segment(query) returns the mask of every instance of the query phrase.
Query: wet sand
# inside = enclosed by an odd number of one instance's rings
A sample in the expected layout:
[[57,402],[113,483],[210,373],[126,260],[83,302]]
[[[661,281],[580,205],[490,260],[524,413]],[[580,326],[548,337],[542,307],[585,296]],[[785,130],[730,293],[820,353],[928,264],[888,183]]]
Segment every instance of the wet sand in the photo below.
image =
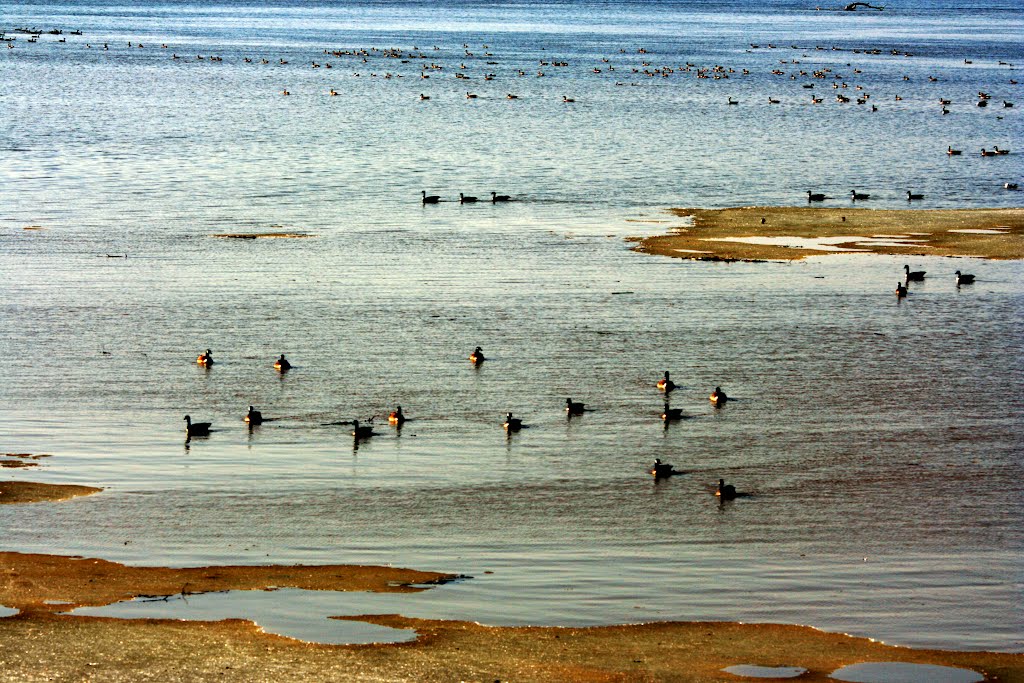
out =
[[94,494],[100,492],[101,488],[87,486],[50,484],[34,482],[14,481],[0,482],[0,504],[15,504],[64,501],[75,497]]
[[[1024,209],[906,210],[880,210],[859,208],[765,207],[740,207],[725,209],[672,209],[671,213],[687,220],[687,224],[672,228],[669,234],[636,239],[636,251],[673,257],[704,260],[792,260],[812,256],[846,252],[833,249],[855,249],[866,253],[943,256],[965,256],[995,259],[1024,259]],[[799,247],[722,241],[735,238],[788,238],[804,238]],[[844,237],[850,240],[832,239],[827,249],[806,239]]]

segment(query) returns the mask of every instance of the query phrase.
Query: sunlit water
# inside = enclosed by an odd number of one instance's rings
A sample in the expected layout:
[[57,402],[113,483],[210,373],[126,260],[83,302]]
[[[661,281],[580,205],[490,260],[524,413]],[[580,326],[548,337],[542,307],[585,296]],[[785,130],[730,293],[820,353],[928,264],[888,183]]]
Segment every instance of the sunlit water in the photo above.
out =
[[[601,624],[663,619],[714,619],[800,623],[913,645],[1022,650],[1021,569],[1024,267],[1011,262],[841,255],[787,264],[683,263],[629,252],[622,238],[675,226],[666,206],[803,205],[807,188],[829,193],[828,206],[848,206],[849,188],[872,192],[871,207],[906,207],[906,189],[926,193],[920,208],[1014,206],[1021,200],[1002,186],[1021,177],[1020,155],[982,159],[980,147],[1018,148],[1022,132],[1011,63],[1024,63],[1022,11],[1010,2],[963,10],[912,6],[871,14],[818,12],[787,4],[524,4],[118,5],[0,3],[5,27],[64,28],[66,35],[0,49],[0,283],[3,311],[2,449],[52,455],[39,470],[4,470],[11,478],[102,485],[104,493],[63,504],[0,507],[3,548],[92,555],[133,563],[385,563],[469,574],[475,578],[410,596],[342,594],[336,613],[388,612],[506,624]],[[771,75],[829,67],[872,95],[868,105],[837,104],[831,80]],[[666,368],[680,385],[671,402],[693,417],[663,429],[657,379]],[[323,49],[415,48],[426,59],[324,56]],[[930,277],[899,304],[890,292],[908,260]],[[376,415],[380,435],[356,448],[341,421]],[[214,233],[282,230],[314,235],[306,239],[226,240]],[[688,63],[735,68],[728,80],[700,79],[678,71]],[[183,444],[185,413],[215,424],[212,436]],[[656,456],[689,473],[657,484],[644,472]],[[721,476],[754,496],[721,504],[710,494]],[[510,204],[459,205],[458,192],[489,197],[492,190],[515,197]],[[274,420],[249,432],[240,419],[250,403]],[[398,403],[412,419],[398,434],[381,420]],[[738,399],[717,411],[705,399],[716,384]],[[510,410],[529,426],[508,439],[499,425]],[[562,409],[568,396],[595,409],[568,422]],[[284,351],[296,367],[282,377],[270,365]],[[952,272],[977,273],[978,283],[957,290]],[[490,358],[477,369],[465,357],[477,344]],[[193,361],[208,347],[218,362],[207,371]],[[455,202],[421,206],[421,189]],[[280,606],[286,620],[308,610],[296,601]],[[641,73],[665,65],[677,68],[667,79]],[[420,61],[446,66],[421,80]],[[975,107],[978,90],[993,94],[989,108]],[[451,75],[465,61],[468,82]],[[955,100],[942,116],[938,97]]]

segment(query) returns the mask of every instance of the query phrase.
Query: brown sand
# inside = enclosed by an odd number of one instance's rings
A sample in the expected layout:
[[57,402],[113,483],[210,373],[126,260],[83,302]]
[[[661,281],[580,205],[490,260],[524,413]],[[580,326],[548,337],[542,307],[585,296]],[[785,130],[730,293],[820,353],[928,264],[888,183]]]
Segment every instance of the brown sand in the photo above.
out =
[[[48,484],[44,483],[17,481],[5,481],[0,483],[0,504],[12,504],[61,501],[80,496],[89,495],[102,491],[102,489],[88,486]],[[1,600],[0,604],[4,604]]]
[[[836,246],[859,249],[868,253],[914,255],[969,256],[993,259],[1024,259],[1024,209],[914,210],[894,210],[770,207],[743,207],[717,210],[701,209],[672,209],[674,215],[692,218],[693,225],[674,228],[671,234],[638,239],[637,251],[681,258],[708,260],[789,260],[838,252],[808,248],[794,248],[714,241],[720,238],[743,237],[801,237],[805,238],[851,236],[861,238],[882,235],[899,235],[921,241],[910,246],[870,245],[847,243]],[[952,232],[952,230],[993,230],[1000,234]]]

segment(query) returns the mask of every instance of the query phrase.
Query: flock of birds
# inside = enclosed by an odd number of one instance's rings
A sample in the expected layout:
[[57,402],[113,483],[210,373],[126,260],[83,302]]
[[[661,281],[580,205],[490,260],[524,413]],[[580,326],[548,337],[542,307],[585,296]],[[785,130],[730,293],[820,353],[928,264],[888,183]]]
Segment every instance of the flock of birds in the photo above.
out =
[[[424,189],[421,193],[421,200],[423,205],[432,204],[437,204],[448,200],[443,199],[440,195],[428,195]],[[492,191],[490,201],[493,203],[502,203],[512,201],[511,195],[500,195]],[[481,200],[476,196],[470,196],[463,193],[459,193],[459,204],[477,203]]]
[[[905,276],[903,281],[898,281],[895,293],[897,298],[901,299],[907,296],[910,282],[924,282],[927,271],[911,271],[909,265],[905,264],[904,269]],[[975,283],[975,275],[971,274],[965,274],[958,270],[954,272],[956,287],[958,288],[962,285],[969,285]]]

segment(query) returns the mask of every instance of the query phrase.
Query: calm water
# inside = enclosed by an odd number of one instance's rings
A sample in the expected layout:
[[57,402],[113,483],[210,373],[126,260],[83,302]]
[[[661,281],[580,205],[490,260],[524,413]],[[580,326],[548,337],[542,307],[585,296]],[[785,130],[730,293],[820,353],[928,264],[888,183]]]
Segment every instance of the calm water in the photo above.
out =
[[[633,254],[622,238],[675,226],[667,206],[800,205],[808,188],[841,198],[852,187],[872,193],[872,207],[903,207],[907,188],[927,194],[922,208],[1020,205],[1002,185],[1021,176],[1020,154],[981,159],[980,147],[1018,148],[1022,130],[1012,63],[1024,63],[1024,13],[1011,2],[969,7],[906,5],[880,14],[816,12],[785,3],[530,3],[218,5],[0,2],[4,27],[64,28],[66,33],[0,50],[0,288],[3,310],[0,352],[10,360],[1,394],[0,448],[52,455],[38,471],[4,470],[11,478],[104,485],[104,494],[59,504],[0,508],[4,549],[90,554],[132,563],[373,562],[466,573],[476,578],[411,596],[342,596],[353,614],[376,611],[507,624],[592,624],[663,619],[717,619],[803,623],[904,644],[1022,651],[1022,320],[1024,271],[1020,264],[915,257],[908,262],[930,274],[900,305],[890,293],[906,258],[847,255],[787,264],[704,265]],[[414,420],[355,448],[341,420],[383,415],[399,402]],[[681,387],[671,398],[693,418],[663,429],[656,380],[666,368]],[[825,68],[872,96],[867,105],[837,104],[830,80],[787,74]],[[311,234],[307,240],[224,240],[216,232],[283,230]],[[710,493],[721,476],[755,495],[720,506]],[[212,436],[183,444],[183,414],[215,423]],[[644,472],[656,456],[690,473],[658,484]],[[511,204],[458,205],[458,192],[488,197],[491,190],[515,196]],[[249,432],[239,419],[251,403],[275,420]],[[736,70],[720,81],[682,72],[687,63]],[[499,422],[510,409],[530,426],[507,440]],[[717,383],[738,400],[716,412],[705,398]],[[568,422],[562,409],[567,395],[595,409]],[[296,367],[282,378],[269,365],[283,351]],[[978,274],[977,285],[955,289],[956,269]],[[478,344],[491,359],[475,370],[465,357]],[[287,621],[311,608],[296,599],[281,607]],[[219,363],[205,371],[193,359],[208,346]],[[420,190],[457,200],[424,208]],[[975,107],[978,90],[993,94],[989,108]],[[324,50],[367,51],[367,57],[325,55]],[[421,63],[444,65],[421,79]],[[668,65],[669,77],[643,75]]]

